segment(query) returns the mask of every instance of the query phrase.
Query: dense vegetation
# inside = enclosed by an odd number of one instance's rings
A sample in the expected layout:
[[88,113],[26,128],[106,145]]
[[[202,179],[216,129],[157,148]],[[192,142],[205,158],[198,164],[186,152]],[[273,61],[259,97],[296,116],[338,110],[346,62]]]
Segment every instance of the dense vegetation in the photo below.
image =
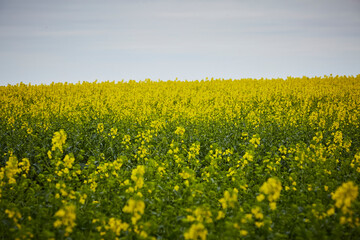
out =
[[209,79],[191,82],[171,81],[164,82],[142,81],[39,85],[35,86],[22,84],[0,88],[0,239],[113,239],[354,239],[360,236],[360,203],[358,197],[358,187],[360,180],[360,75],[307,78],[220,80]]

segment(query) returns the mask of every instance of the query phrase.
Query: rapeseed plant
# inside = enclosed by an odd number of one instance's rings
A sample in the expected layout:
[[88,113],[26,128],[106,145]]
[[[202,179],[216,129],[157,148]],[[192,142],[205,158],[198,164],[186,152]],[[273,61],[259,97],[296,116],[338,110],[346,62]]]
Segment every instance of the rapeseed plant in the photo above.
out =
[[36,85],[19,84],[0,88],[0,236],[5,239],[180,239],[292,239],[356,239],[360,237],[360,221],[358,192],[360,165],[360,97],[360,75],[354,76],[329,76],[308,78],[264,79],[206,79],[199,81],[141,81],[64,84]]
[[123,212],[132,214],[131,221],[134,226],[141,217],[143,213],[144,215],[145,203],[141,200],[137,200],[130,198],[132,199],[129,199],[126,205],[123,209]]
[[358,186],[357,186],[351,181],[344,183],[339,187],[337,189],[333,194],[332,192],[332,199],[335,200],[335,205],[336,207],[341,209],[341,211],[345,214],[350,212],[351,203],[356,200],[356,199],[358,195]]
[[61,153],[62,151],[63,153],[63,145],[64,145],[67,138],[67,135],[63,129],[58,130],[60,131],[54,133],[54,135],[52,139],[52,151],[56,151],[54,150],[59,149]]
[[73,205],[67,205],[57,211],[54,216],[54,217],[58,219],[53,224],[55,228],[64,227],[65,227],[65,236],[69,236],[69,235],[73,230],[73,229],[76,225],[76,207]]
[[208,232],[202,223],[195,223],[191,225],[190,229],[186,232],[184,234],[184,238],[187,239],[194,240],[198,240],[199,238],[202,240],[206,240],[206,239]]

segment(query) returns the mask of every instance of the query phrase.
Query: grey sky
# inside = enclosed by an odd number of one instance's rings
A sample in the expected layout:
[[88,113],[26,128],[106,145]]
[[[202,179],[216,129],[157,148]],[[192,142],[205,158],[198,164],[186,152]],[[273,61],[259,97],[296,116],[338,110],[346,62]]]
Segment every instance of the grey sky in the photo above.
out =
[[115,1],[73,0],[69,1],[31,0],[0,0],[0,85],[15,84],[20,82],[36,84],[42,83],[105,80],[142,80],[146,78],[167,80],[177,78],[191,80],[202,79],[206,77],[235,78],[266,78],[291,76],[351,75],[360,75],[360,0],[250,0],[246,1],[234,0],[147,0]]

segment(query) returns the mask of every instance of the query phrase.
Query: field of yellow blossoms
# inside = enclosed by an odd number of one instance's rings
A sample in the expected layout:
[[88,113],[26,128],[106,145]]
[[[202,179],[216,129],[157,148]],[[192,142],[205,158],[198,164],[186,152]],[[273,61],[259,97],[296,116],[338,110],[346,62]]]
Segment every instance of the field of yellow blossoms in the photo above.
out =
[[276,79],[240,79],[205,79],[201,81],[142,81],[89,83],[85,82],[76,84],[58,83],[47,85],[11,85],[0,87],[0,239],[250,239],[360,239],[360,203],[358,194],[360,182],[360,76],[331,76]]

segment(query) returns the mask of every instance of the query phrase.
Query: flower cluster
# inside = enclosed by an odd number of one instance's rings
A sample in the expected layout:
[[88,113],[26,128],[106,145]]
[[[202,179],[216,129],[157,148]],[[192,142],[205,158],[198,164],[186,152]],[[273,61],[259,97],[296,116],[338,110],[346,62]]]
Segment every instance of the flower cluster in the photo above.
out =
[[226,209],[230,207],[230,208],[234,208],[236,203],[237,203],[238,199],[238,191],[235,187],[230,193],[227,189],[224,193],[224,197],[219,200],[219,201],[221,204],[223,209]]
[[123,212],[132,214],[131,221],[134,226],[144,213],[145,205],[145,203],[141,200],[136,200],[131,198],[131,199],[128,200],[126,205],[125,207],[124,205]]
[[185,239],[194,240],[198,240],[199,238],[202,240],[206,240],[206,239],[208,232],[202,223],[195,223],[191,225],[190,229],[186,232],[184,233],[184,237]]
[[104,227],[108,230],[109,228],[116,236],[120,236],[121,232],[121,231],[125,231],[129,228],[129,224],[125,223],[127,222],[122,222],[120,219],[112,218],[114,217],[110,218],[108,222],[108,226]]
[[260,188],[260,192],[264,193],[257,196],[257,200],[261,202],[264,198],[264,195],[262,194],[265,194],[270,203],[270,208],[273,210],[277,209],[276,208],[276,202],[280,197],[280,193],[282,189],[281,182],[278,180],[274,178],[270,178],[265,182],[264,182],[262,186]]
[[332,199],[335,200],[335,205],[337,208],[341,208],[341,211],[345,214],[350,212],[351,203],[356,200],[356,199],[358,195],[358,186],[357,186],[351,181],[344,183],[339,187],[337,189],[332,195]]
[[63,152],[63,145],[65,144],[67,137],[67,135],[63,129],[58,130],[60,131],[54,133],[54,135],[52,139],[52,149],[50,150],[54,151],[59,148],[60,152]]
[[73,205],[67,205],[57,211],[54,216],[54,217],[58,219],[53,224],[55,228],[65,227],[65,236],[69,236],[69,235],[73,230],[73,229],[76,225],[75,220],[76,222],[76,207]]
[[144,183],[144,179],[143,177],[145,173],[145,166],[141,165],[138,165],[136,169],[132,170],[131,179],[132,180],[134,181],[135,185],[135,190],[141,189],[143,187]]

